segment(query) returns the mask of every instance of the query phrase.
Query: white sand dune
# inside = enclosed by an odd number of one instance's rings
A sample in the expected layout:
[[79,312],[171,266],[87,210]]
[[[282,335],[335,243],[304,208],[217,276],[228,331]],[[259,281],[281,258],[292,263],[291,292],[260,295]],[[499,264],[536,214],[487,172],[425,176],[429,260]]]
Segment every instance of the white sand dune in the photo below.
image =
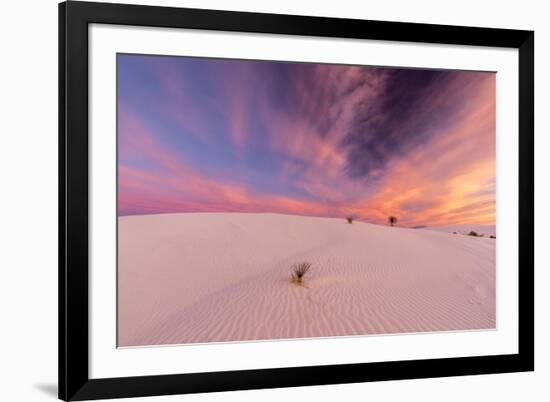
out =
[[[189,213],[123,217],[119,217],[119,263],[118,267],[119,301],[119,346],[189,343],[433,331],[487,329],[495,327],[495,239],[454,235],[450,233],[382,226],[359,222],[348,224],[342,219],[318,218],[275,214],[213,213]],[[291,264],[307,260],[313,264],[302,287],[289,281]]]

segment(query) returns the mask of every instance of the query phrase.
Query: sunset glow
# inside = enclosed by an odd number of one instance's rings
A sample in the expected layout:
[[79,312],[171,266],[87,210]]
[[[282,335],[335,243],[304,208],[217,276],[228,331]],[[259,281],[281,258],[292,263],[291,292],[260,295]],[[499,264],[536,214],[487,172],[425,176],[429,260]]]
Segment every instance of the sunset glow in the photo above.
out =
[[368,222],[385,223],[389,215],[395,215],[402,227],[471,224],[495,224],[496,206],[496,78],[495,73],[365,67],[334,65],[131,55],[118,55],[118,215],[150,214],[182,212],[269,212],[342,218],[349,215]]

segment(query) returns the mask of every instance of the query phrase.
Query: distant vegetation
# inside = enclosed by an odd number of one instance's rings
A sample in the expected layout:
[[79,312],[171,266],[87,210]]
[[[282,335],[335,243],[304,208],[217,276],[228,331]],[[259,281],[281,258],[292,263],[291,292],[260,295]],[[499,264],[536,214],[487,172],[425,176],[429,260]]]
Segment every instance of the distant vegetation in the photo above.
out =
[[389,216],[388,219],[388,223],[393,227],[397,222],[397,217],[393,216]]
[[453,234],[463,234],[468,236],[477,237],[488,237],[492,239],[494,239],[497,237],[493,235],[486,235],[482,233],[478,233],[478,232],[472,230],[472,231],[463,233],[453,232]]
[[352,216],[350,216],[346,217],[346,219],[348,224],[352,224],[354,219]]
[[293,265],[291,271],[291,282],[299,285],[303,284],[304,278],[304,277],[308,272],[310,269],[312,264],[308,262],[302,262]]

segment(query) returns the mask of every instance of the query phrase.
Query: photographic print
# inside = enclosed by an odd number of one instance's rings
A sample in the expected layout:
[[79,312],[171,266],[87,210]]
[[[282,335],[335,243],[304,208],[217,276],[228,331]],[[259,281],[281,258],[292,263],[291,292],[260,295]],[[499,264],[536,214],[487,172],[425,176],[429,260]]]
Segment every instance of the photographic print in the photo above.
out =
[[496,329],[496,76],[495,72],[466,71],[129,54],[117,54],[117,299],[117,343],[119,347],[458,331]]

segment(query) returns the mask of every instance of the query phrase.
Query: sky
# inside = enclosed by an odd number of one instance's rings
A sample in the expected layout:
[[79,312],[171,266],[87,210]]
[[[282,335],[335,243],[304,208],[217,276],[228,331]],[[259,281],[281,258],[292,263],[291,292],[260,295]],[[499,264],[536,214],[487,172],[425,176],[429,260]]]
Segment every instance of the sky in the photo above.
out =
[[496,224],[496,74],[489,72],[413,69],[302,63],[133,55],[118,54],[117,58],[118,122],[118,214],[125,215],[188,212],[266,212],[342,218],[347,216],[373,223],[386,223],[389,215],[396,216],[400,225],[409,227],[472,224]]

